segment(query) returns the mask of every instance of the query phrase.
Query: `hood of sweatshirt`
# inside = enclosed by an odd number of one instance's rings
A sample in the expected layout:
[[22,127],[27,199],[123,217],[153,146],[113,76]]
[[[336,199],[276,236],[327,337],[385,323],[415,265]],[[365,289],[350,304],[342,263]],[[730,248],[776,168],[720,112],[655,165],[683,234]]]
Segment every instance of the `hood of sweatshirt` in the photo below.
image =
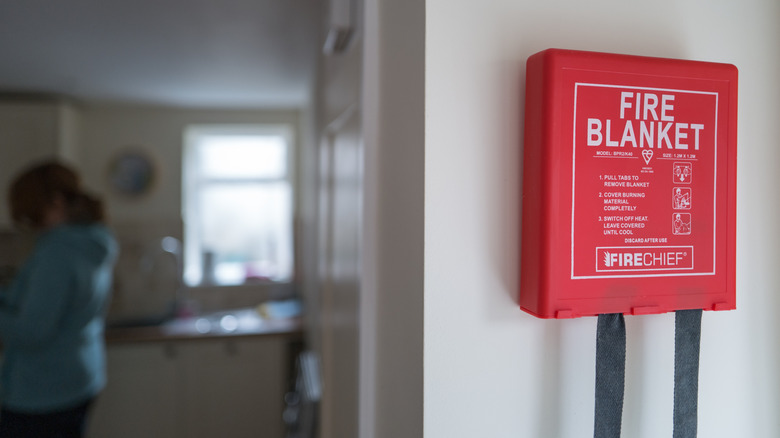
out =
[[113,263],[117,256],[118,246],[112,232],[105,226],[100,224],[80,225],[65,224],[53,228],[44,233],[40,238],[41,247],[52,245],[64,247],[73,252],[74,256],[83,257],[96,265],[107,263]]

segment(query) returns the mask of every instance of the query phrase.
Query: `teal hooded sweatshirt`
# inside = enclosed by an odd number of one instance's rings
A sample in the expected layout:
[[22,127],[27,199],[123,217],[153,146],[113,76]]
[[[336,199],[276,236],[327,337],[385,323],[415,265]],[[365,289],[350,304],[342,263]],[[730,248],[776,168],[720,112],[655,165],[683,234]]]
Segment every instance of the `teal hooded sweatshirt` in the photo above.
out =
[[0,383],[0,400],[3,406],[11,410],[28,413],[45,413],[73,407],[97,395],[105,385],[104,316],[111,288],[113,267],[118,251],[117,242],[107,228],[101,225],[68,225],[58,226],[45,232],[37,241],[32,254],[22,267],[9,287],[0,295],[0,336],[3,346],[3,359]]

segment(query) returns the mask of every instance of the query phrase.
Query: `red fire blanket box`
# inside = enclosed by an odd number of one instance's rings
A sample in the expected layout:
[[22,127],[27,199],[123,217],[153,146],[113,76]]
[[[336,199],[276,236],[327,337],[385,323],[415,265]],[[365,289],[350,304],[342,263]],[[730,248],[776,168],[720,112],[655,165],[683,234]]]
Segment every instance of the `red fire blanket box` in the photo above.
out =
[[688,309],[727,310],[735,308],[736,221],[737,68],[728,64],[553,49],[533,54],[527,62],[522,204],[520,307],[525,311],[540,318],[568,318],[611,313],[648,314]]

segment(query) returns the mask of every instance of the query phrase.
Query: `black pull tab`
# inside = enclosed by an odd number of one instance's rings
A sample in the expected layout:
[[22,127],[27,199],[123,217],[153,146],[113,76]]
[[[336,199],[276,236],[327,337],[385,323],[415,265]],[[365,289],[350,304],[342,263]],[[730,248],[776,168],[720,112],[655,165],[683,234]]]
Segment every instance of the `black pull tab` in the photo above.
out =
[[697,432],[698,380],[702,309],[694,310],[680,310],[675,313],[675,356],[674,389],[673,438],[696,438]]
[[619,438],[621,433],[625,377],[626,339],[625,321],[622,313],[615,314],[599,314],[597,325],[595,411],[594,438]]

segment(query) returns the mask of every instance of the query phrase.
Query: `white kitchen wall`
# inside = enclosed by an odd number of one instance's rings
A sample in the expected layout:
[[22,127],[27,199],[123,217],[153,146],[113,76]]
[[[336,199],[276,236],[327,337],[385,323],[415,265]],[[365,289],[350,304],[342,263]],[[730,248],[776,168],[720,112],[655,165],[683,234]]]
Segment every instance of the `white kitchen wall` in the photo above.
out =
[[[184,131],[189,124],[290,124],[296,127],[296,142],[300,139],[299,123],[302,111],[294,109],[264,110],[260,109],[206,109],[95,103],[80,106],[80,146],[74,154],[87,186],[104,197],[110,221],[125,248],[125,254],[130,254],[133,248],[140,245],[143,249],[167,235],[182,238],[181,198],[182,186],[181,174]],[[133,198],[119,195],[108,188],[108,169],[118,153],[129,148],[143,151],[151,157],[157,170],[155,180],[149,193]],[[289,288],[270,288],[259,294],[257,286],[223,288],[218,295],[208,288],[190,289],[190,295],[199,301],[202,310],[253,305],[262,300],[289,293]],[[114,302],[121,302],[121,290]]]
[[0,98],[0,133],[2,133],[2,143],[0,147],[0,229],[12,229],[10,214],[6,201],[6,194],[10,183],[18,174],[33,164],[56,157],[73,162],[73,141],[78,128],[78,119],[72,103],[64,100],[43,97],[35,98]]
[[[165,223],[179,220],[181,208],[181,165],[184,129],[191,124],[223,124],[286,123],[298,126],[298,110],[263,111],[259,110],[238,110],[196,109],[124,105],[96,105],[83,106],[81,113],[82,127],[81,132],[82,142],[78,154],[86,184],[95,187],[103,187],[108,207],[114,220],[120,222],[139,222],[150,225],[160,222]],[[150,193],[137,198],[129,198],[118,196],[107,189],[106,184],[109,165],[119,152],[128,148],[142,149],[151,156],[158,171],[156,180]]]
[[[477,2],[466,0],[430,0],[426,1],[425,82],[425,200],[424,429],[426,438],[481,437],[592,437],[595,352],[595,318],[557,321],[542,321],[521,312],[516,303],[519,268],[518,241],[525,59],[534,52],[553,47],[733,63],[740,69],[738,180],[737,311],[705,312],[703,320],[699,409],[699,437],[780,437],[778,393],[777,299],[780,234],[777,228],[780,153],[776,145],[780,134],[780,49],[780,4],[774,0],[715,1],[661,0],[650,2],[556,0],[552,1],[504,0]],[[623,436],[637,438],[672,436],[673,314],[627,318],[628,350]]]

